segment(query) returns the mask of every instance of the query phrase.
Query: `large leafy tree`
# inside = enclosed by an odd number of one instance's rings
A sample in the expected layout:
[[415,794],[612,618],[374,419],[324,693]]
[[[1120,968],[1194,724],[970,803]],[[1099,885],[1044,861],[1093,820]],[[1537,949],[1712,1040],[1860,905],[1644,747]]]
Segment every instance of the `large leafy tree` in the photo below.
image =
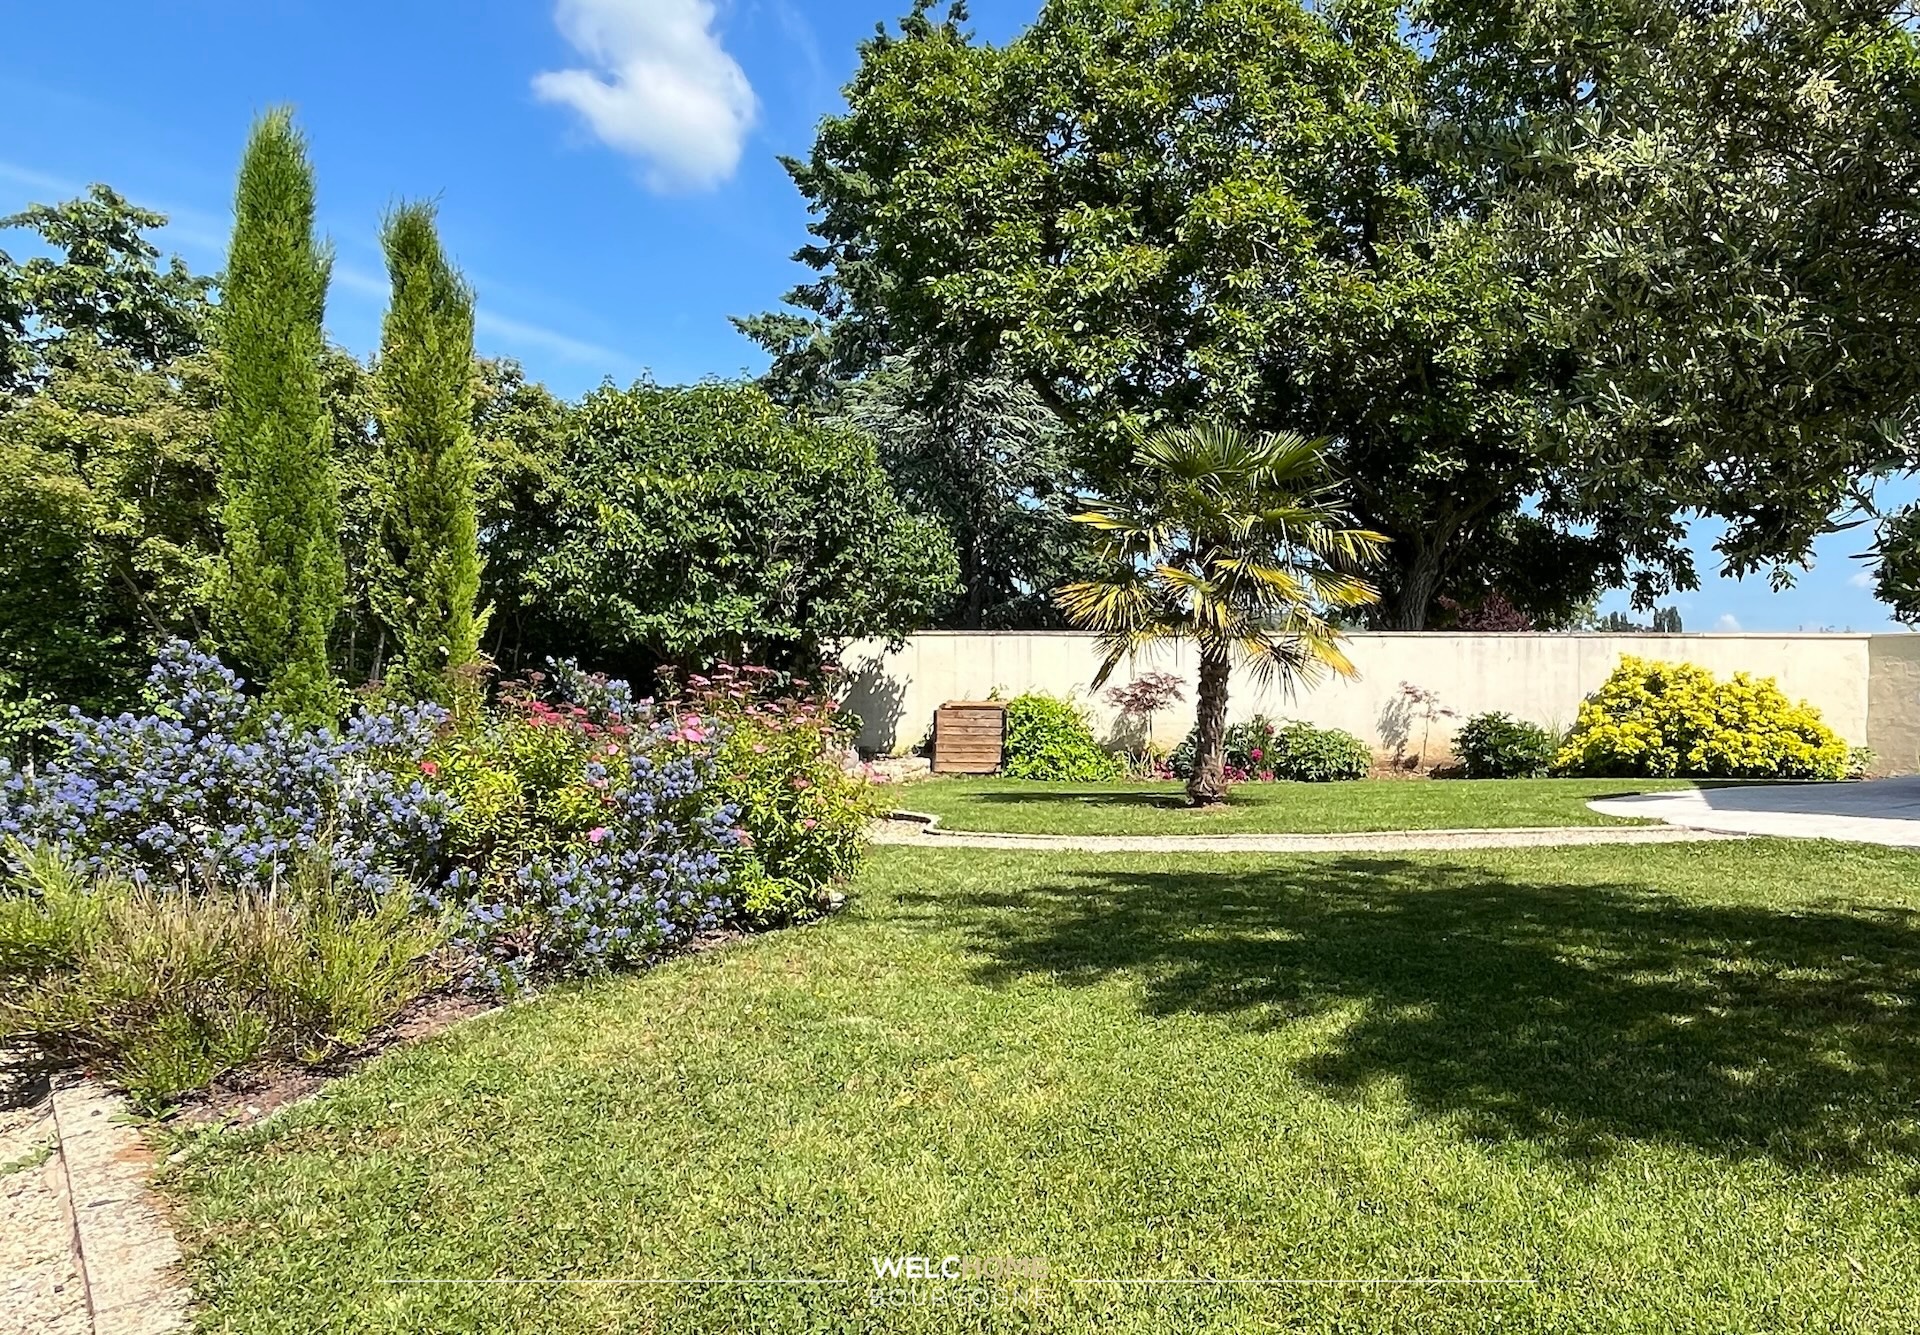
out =
[[700,665],[723,659],[811,669],[836,642],[862,635],[897,636],[926,625],[956,590],[952,541],[936,522],[908,513],[894,492],[868,438],[782,409],[756,387],[715,383],[668,389],[644,382],[624,391],[608,386],[590,394],[567,415],[564,475],[556,515],[557,539],[530,578],[532,589],[580,657],[643,681],[661,663]]
[[1358,515],[1394,538],[1377,621],[1417,628],[1443,594],[1462,604],[1499,593],[1530,616],[1553,622],[1605,585],[1633,584],[1644,599],[1695,579],[1678,514],[1715,513],[1733,521],[1722,553],[1734,573],[1802,556],[1859,479],[1906,464],[1912,345],[1913,41],[1884,2],[1808,5],[1789,0],[1637,0],[1278,4],[1255,0],[1050,0],[1032,27],[1003,49],[982,46],[926,4],[865,47],[847,101],[793,175],[815,211],[815,243],[800,253],[821,275],[794,295],[815,321],[780,326],[776,370],[793,379],[879,340],[931,340],[960,358],[1015,364],[1071,424],[1096,476],[1125,469],[1124,428],[1205,413],[1328,436]]
[[[1532,335],[1471,171],[1438,149],[1418,54],[1388,4],[1316,8],[1242,0],[1054,0],[1016,41],[998,50],[973,43],[957,20],[935,21],[924,4],[892,35],[867,43],[845,115],[824,125],[811,160],[791,170],[815,210],[817,243],[800,253],[822,276],[790,297],[818,317],[812,332],[790,320],[757,328],[776,353],[775,374],[794,384],[888,338],[926,340],[963,367],[1014,366],[1074,430],[1081,464],[1098,480],[1126,471],[1128,429],[1205,414],[1328,435],[1357,513],[1393,538],[1377,620],[1418,628],[1442,592],[1477,598],[1496,586],[1547,615],[1639,563],[1666,577],[1686,574],[1671,524],[1648,524],[1622,500],[1597,508],[1566,485],[1556,453],[1539,437],[1538,387],[1552,356]],[[1555,563],[1486,567],[1518,537],[1549,539]]]
[[1920,363],[1911,354],[1920,330],[1920,54],[1905,0],[1601,0],[1569,6],[1530,0],[1430,0],[1416,8],[1432,50],[1430,84],[1456,138],[1495,173],[1501,216],[1511,223],[1513,269],[1538,301],[1532,319],[1566,355],[1549,410],[1584,492],[1598,502],[1631,492],[1728,520],[1719,551],[1730,574],[1804,561],[1814,539],[1863,499],[1873,477],[1912,467]]
[[205,347],[208,279],[191,275],[177,258],[163,264],[145,233],[166,221],[98,185],[83,199],[31,208],[3,222],[32,233],[49,252],[19,264],[0,254],[0,515],[0,730],[28,725],[56,702],[110,710],[129,701],[147,652],[160,640],[204,627],[204,582],[217,544],[212,515],[216,369]]
[[1080,519],[1098,532],[1102,569],[1095,577],[1063,587],[1056,596],[1072,624],[1099,632],[1105,657],[1093,683],[1097,689],[1130,654],[1163,642],[1190,641],[1198,650],[1196,753],[1187,793],[1196,806],[1219,802],[1225,797],[1224,747],[1231,673],[1237,665],[1287,690],[1330,673],[1353,674],[1327,610],[1364,608],[1379,595],[1357,572],[1375,563],[1387,540],[1353,522],[1326,467],[1325,443],[1285,433],[1251,435],[1219,424],[1158,430],[1135,441],[1130,494],[1091,506]]
[[160,252],[144,233],[165,226],[166,216],[134,205],[106,185],[96,184],[81,198],[53,205],[36,204],[0,221],[0,229],[27,230],[54,253],[16,262],[0,250],[0,394],[21,393],[103,348],[147,369],[199,351],[205,340],[210,279],[192,273],[177,255],[160,265]]
[[322,320],[331,261],[313,237],[315,186],[303,139],[285,110],[275,110],[256,123],[242,163],[236,197],[236,219],[219,311],[224,395],[221,419],[221,523],[226,547],[217,603],[221,636],[239,662],[265,683],[272,700],[289,714],[315,719],[331,716],[336,705],[328,644],[343,609],[345,573],[339,534],[340,498],[321,379]]
[[218,546],[213,520],[216,371],[204,352],[149,368],[122,351],[75,340],[37,392],[0,411],[0,618],[0,694],[110,709],[127,703],[152,648],[175,635],[198,635],[205,627],[204,587]]
[[953,538],[958,557],[960,593],[938,622],[959,629],[1032,627],[1052,621],[1046,592],[1068,575],[1082,549],[1067,520],[1072,474],[1065,431],[1057,416],[1025,382],[1002,374],[968,375],[909,356],[895,356],[845,387],[839,419],[871,435],[900,498],[916,512],[937,517]]
[[378,539],[373,552],[373,593],[381,621],[391,637],[390,681],[412,695],[447,700],[477,662],[485,615],[477,606],[481,578],[476,491],[480,461],[474,439],[473,294],[442,252],[431,204],[400,205],[387,220],[382,236],[392,283],[392,302],[386,318],[378,370],[379,459]]

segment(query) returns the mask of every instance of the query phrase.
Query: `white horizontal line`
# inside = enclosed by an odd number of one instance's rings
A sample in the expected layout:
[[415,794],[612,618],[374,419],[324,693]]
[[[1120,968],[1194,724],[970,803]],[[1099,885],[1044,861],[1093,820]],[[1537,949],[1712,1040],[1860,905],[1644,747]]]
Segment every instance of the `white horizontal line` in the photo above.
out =
[[1070,1283],[1086,1285],[1175,1285],[1198,1286],[1229,1285],[1274,1286],[1437,1286],[1441,1285],[1532,1286],[1539,1282],[1533,1279],[1425,1278],[1203,1278],[1132,1279],[1088,1278],[1069,1280]]
[[[1069,1278],[1065,1282],[1077,1285],[1150,1286],[1535,1286],[1537,1279],[1416,1277],[1412,1278]],[[402,1286],[570,1285],[619,1286],[844,1286],[857,1281],[829,1278],[732,1279],[724,1278],[574,1278],[388,1279],[375,1281],[382,1284]],[[955,1283],[954,1279],[932,1276],[913,1279],[898,1277],[875,1278],[871,1283]]]
[[844,1285],[850,1281],[840,1279],[800,1278],[749,1279],[703,1278],[559,1278],[541,1279],[503,1278],[465,1279],[389,1279],[375,1281],[382,1284],[402,1286],[567,1285],[626,1286],[757,1286]]

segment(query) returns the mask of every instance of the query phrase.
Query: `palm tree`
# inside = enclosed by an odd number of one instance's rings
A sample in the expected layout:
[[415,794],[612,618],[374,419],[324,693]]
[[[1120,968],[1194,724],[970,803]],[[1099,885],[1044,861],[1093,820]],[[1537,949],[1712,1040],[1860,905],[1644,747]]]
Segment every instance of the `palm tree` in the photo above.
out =
[[1284,432],[1255,436],[1216,424],[1162,430],[1135,438],[1133,499],[1096,502],[1077,519],[1098,529],[1102,575],[1058,589],[1055,599],[1073,624],[1098,632],[1105,659],[1093,686],[1100,687],[1123,658],[1152,643],[1191,640],[1199,649],[1197,747],[1187,795],[1196,807],[1225,799],[1224,749],[1230,674],[1236,663],[1288,691],[1329,672],[1349,677],[1354,671],[1325,612],[1376,603],[1379,591],[1356,574],[1377,559],[1388,539],[1357,526],[1339,500],[1326,460],[1326,442]]

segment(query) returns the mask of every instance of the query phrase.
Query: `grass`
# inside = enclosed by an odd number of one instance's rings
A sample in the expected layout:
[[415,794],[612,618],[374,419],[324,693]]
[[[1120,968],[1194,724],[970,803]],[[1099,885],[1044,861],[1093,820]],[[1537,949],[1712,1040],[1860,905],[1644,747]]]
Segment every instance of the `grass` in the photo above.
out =
[[1364,780],[1326,784],[1249,783],[1236,786],[1225,806],[1199,810],[1187,808],[1180,783],[1066,784],[1002,779],[936,779],[896,789],[896,805],[940,816],[944,829],[1025,834],[1152,835],[1258,833],[1340,833],[1366,831],[1636,824],[1592,812],[1585,802],[1604,795],[1694,787],[1685,780]]
[[[1920,1326],[1920,1021],[1920,892],[1912,853],[1805,842],[1303,858],[1047,856],[890,848],[876,853],[850,909],[832,920],[513,1007],[387,1057],[264,1127],[196,1141],[169,1178],[209,1331],[824,1332],[828,1331],[1341,1332],[1906,1331]],[[1052,1277],[1039,1287],[873,1283],[870,1257],[900,1254],[1044,1257]],[[1272,1285],[1071,1283],[1206,1278],[1315,1281]],[[795,1277],[834,1283],[751,1286],[736,1281]],[[594,1281],[729,1280],[696,1287]]]
[[12,1159],[0,1162],[0,1178],[42,1166],[50,1159],[54,1149],[53,1142],[49,1140],[35,1147],[26,1153]]

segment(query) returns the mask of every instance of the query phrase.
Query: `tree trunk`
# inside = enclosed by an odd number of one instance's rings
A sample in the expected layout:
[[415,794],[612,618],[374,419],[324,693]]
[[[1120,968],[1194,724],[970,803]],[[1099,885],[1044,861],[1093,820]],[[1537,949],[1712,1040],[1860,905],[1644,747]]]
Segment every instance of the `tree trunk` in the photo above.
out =
[[1442,574],[1442,552],[1436,547],[1424,546],[1413,552],[1401,570],[1397,588],[1391,601],[1381,609],[1383,615],[1378,619],[1381,630],[1418,631],[1427,629],[1432,605],[1439,588]]
[[1192,772],[1187,785],[1187,794],[1192,805],[1199,807],[1225,802],[1227,789],[1224,752],[1230,673],[1230,659],[1225,646],[1207,646],[1202,648],[1197,701],[1197,722],[1196,745]]

